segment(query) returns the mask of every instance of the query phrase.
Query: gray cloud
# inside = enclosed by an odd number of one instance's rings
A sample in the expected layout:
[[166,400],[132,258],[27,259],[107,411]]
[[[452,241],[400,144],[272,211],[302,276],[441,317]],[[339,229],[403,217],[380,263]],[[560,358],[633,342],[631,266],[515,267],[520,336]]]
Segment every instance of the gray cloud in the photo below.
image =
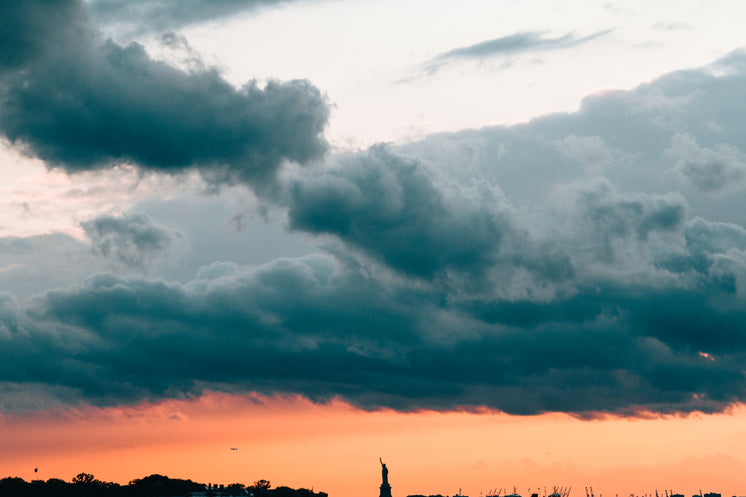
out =
[[574,193],[577,213],[583,219],[575,223],[575,227],[585,226],[584,233],[575,232],[575,240],[584,240],[587,247],[596,247],[596,256],[609,263],[614,260],[615,252],[623,249],[628,241],[638,242],[647,240],[651,233],[657,232],[661,233],[682,231],[688,207],[683,196],[675,193],[663,195],[637,194],[619,195],[607,181],[597,181],[592,184],[578,189]]
[[557,200],[554,196],[559,187],[602,175],[621,192],[667,193],[677,189],[685,196],[693,215],[720,221],[746,223],[737,194],[741,187],[742,150],[746,150],[740,114],[744,109],[739,96],[746,81],[743,52],[737,51],[708,67],[674,72],[629,91],[609,91],[586,97],[577,112],[551,114],[517,126],[497,126],[455,133],[434,135],[419,142],[404,145],[397,151],[432,163],[445,170],[452,161],[468,161],[468,167],[451,168],[453,176],[465,183],[475,176],[498,185],[509,199],[542,206]]
[[205,68],[185,72],[150,58],[142,46],[134,43],[122,47],[110,40],[100,41],[97,34],[81,21],[85,14],[80,2],[69,0],[50,7],[33,2],[10,8],[16,18],[52,18],[60,9],[83,25],[81,29],[69,29],[59,21],[46,31],[44,23],[32,23],[37,30],[30,42],[15,47],[14,40],[22,34],[11,31],[3,42],[11,53],[5,58],[22,67],[0,73],[0,129],[10,142],[54,166],[72,172],[110,167],[114,164],[133,163],[144,170],[174,173],[196,166],[209,181],[259,183],[268,180],[284,160],[303,162],[322,156],[327,145],[322,135],[328,116],[328,107],[324,96],[307,81],[270,82],[262,89],[253,81],[236,90],[215,69]]
[[103,215],[81,224],[91,243],[93,249],[101,255],[127,267],[147,270],[155,259],[169,256],[178,258],[186,250],[187,244],[186,236],[177,230],[158,225],[151,217],[144,213],[134,212],[118,216]]
[[702,254],[706,253],[710,254],[723,253],[731,249],[742,251],[746,251],[746,230],[742,226],[729,223],[723,223],[713,222],[697,217],[687,224],[686,229],[686,239],[688,248],[695,254]]
[[546,37],[543,32],[518,32],[498,38],[481,42],[473,45],[456,48],[440,54],[425,63],[426,71],[431,72],[436,71],[442,66],[452,62],[466,60],[478,60],[495,57],[516,55],[523,53],[547,51],[569,48],[584,44],[606,35],[612,30],[604,30],[582,37],[578,37],[574,34],[570,33],[557,37]]
[[718,144],[712,149],[699,147],[692,138],[684,134],[677,134],[673,136],[671,146],[665,152],[676,162],[676,166],[684,176],[700,189],[707,192],[717,192],[727,188],[734,189],[742,187],[746,176],[746,157],[736,148],[727,144]]
[[601,172],[605,166],[610,165],[613,161],[613,156],[600,138],[596,136],[588,137],[580,137],[573,135],[569,135],[555,142],[558,149],[563,155],[575,160],[579,160],[585,163],[587,172],[593,174],[597,174]]

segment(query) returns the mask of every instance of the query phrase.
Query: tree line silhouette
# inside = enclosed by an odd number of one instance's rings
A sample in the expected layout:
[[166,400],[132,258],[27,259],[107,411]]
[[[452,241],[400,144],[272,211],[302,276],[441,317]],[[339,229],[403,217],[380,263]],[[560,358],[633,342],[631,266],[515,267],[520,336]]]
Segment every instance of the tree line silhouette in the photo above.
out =
[[191,497],[237,497],[241,496],[268,497],[329,497],[323,492],[314,492],[305,488],[298,489],[282,486],[272,489],[269,480],[259,480],[250,485],[235,483],[227,485],[207,485],[187,479],[170,478],[166,476],[155,474],[139,479],[134,479],[126,485],[98,480],[90,473],[79,473],[69,482],[56,478],[45,480],[33,480],[28,482],[18,477],[7,477],[0,480],[0,497]]

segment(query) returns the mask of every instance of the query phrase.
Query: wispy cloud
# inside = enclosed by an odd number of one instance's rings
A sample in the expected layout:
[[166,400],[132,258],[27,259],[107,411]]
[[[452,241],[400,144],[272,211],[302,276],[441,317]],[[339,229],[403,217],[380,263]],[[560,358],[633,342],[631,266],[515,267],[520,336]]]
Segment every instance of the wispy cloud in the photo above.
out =
[[578,37],[572,32],[558,37],[546,37],[543,32],[533,31],[519,32],[498,38],[463,47],[459,47],[440,54],[431,59],[424,64],[425,70],[431,73],[438,70],[444,65],[457,61],[474,60],[515,55],[523,53],[564,49],[574,47],[594,40],[609,34],[611,29],[596,32],[586,36]]

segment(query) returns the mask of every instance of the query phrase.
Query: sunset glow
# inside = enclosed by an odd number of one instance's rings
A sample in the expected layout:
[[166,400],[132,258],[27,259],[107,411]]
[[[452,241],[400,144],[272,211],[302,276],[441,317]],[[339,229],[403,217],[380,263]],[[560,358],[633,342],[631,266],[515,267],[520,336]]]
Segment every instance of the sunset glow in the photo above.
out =
[[390,479],[396,494],[455,494],[460,487],[465,495],[478,495],[496,488],[542,491],[544,487],[573,486],[573,495],[583,495],[585,486],[592,486],[596,495],[663,493],[664,489],[690,495],[703,488],[738,496],[745,464],[741,449],[746,441],[746,409],[737,406],[727,414],[640,418],[609,417],[591,422],[556,413],[522,418],[494,412],[432,412],[397,413],[389,410],[365,412],[338,401],[319,406],[297,397],[283,398],[250,397],[211,393],[194,400],[166,401],[129,407],[68,409],[39,412],[27,417],[6,416],[0,427],[3,445],[0,467],[27,479],[59,477],[68,480],[83,470],[103,479],[122,483],[153,473],[225,484],[236,482],[248,484],[261,478],[293,487],[322,489],[332,495],[361,496],[378,485],[377,456],[383,453],[392,469]]

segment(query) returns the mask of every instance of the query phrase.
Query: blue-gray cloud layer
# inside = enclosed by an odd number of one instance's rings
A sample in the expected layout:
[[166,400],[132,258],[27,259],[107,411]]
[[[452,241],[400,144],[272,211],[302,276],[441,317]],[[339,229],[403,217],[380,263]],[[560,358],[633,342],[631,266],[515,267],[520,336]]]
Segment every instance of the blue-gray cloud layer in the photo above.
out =
[[[744,103],[746,99],[746,54],[735,53],[708,69],[675,72],[630,91],[607,92],[587,98],[577,113],[550,115],[524,124],[432,136],[416,143],[338,154],[314,168],[290,168],[259,192],[268,209],[286,216],[288,230],[316,237],[325,247],[321,253],[248,266],[226,260],[219,243],[214,243],[212,260],[187,281],[173,281],[159,275],[148,277],[118,267],[116,275],[93,268],[86,279],[41,293],[31,302],[6,293],[0,299],[0,389],[5,410],[24,404],[11,392],[42,391],[57,402],[107,404],[198,394],[204,387],[236,392],[299,393],[319,401],[337,396],[365,408],[440,409],[487,406],[522,415],[557,410],[589,416],[598,411],[615,413],[717,411],[746,398],[746,244]],[[109,242],[126,248],[125,257],[162,251],[176,235],[153,215],[102,216],[84,226],[92,244],[101,255]],[[47,241],[14,239],[0,242],[0,254],[41,248]]]
[[[27,19],[27,23],[3,31],[0,40],[2,55],[0,70],[0,131],[12,143],[49,164],[72,172],[110,167],[120,163],[132,163],[145,170],[177,172],[196,166],[208,180],[219,182],[262,182],[271,177],[284,160],[303,162],[320,157],[327,150],[323,134],[328,116],[328,107],[324,96],[307,81],[270,82],[262,89],[253,81],[237,90],[214,69],[207,68],[186,72],[152,59],[138,43],[121,46],[110,40],[102,41],[85,21],[85,12],[79,1],[61,0],[50,4],[33,2],[6,2],[0,9],[3,18]],[[71,21],[46,22],[60,17]]]
[[[186,284],[100,274],[90,278],[79,288],[48,292],[38,304],[24,313],[7,298],[3,307],[3,359],[0,374],[5,382],[47,384],[67,389],[66,402],[84,401],[104,404],[195,393],[206,386],[234,391],[295,392],[319,401],[337,396],[370,409],[382,406],[406,409],[485,405],[514,413],[526,414],[544,411],[628,411],[638,406],[663,412],[719,409],[746,394],[741,364],[746,344],[742,332],[744,309],[733,308],[733,289],[707,272],[686,288],[659,288],[654,284],[609,282],[578,288],[573,296],[548,302],[469,299],[452,303],[441,289],[389,285],[323,255],[296,260],[281,260],[255,269],[239,268],[235,264],[217,263],[202,270],[198,278]],[[707,349],[714,360],[697,353]]]

